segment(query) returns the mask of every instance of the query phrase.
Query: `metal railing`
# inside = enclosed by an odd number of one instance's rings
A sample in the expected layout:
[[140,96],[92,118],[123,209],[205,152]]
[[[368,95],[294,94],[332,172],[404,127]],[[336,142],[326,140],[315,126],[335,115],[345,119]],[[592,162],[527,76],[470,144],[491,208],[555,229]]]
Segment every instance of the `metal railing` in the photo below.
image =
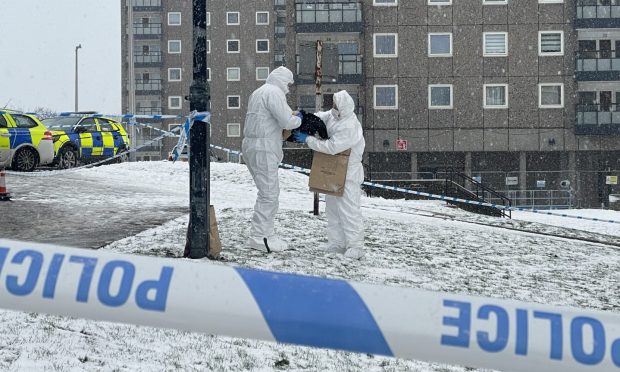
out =
[[147,79],[149,80],[141,79],[136,79],[135,82],[135,90],[138,91],[160,91],[161,89],[161,79]]
[[609,124],[620,125],[620,104],[607,104],[603,105],[599,104],[576,104],[576,125],[594,125]]
[[576,71],[581,72],[617,71],[620,71],[620,51],[602,50],[595,50],[593,51],[577,51],[575,54]]
[[141,115],[162,115],[162,107],[140,107],[136,108],[136,114]]
[[142,23],[134,23],[133,25],[134,31],[134,35],[151,35],[158,36],[162,34],[162,24],[160,23],[150,23],[146,24]]
[[[568,209],[573,207],[573,197],[570,191],[564,190],[503,190],[499,192],[511,200],[514,207],[534,209]],[[491,195],[487,195],[484,199],[491,203],[498,204],[500,200]]]
[[132,0],[132,5],[135,7],[149,7],[147,8],[161,7],[161,0]]
[[597,19],[620,18],[620,0],[576,0],[576,19]]
[[[353,75],[362,75],[363,69],[362,55],[356,54],[338,54],[338,76]],[[296,69],[298,76],[300,73],[300,55],[296,55],[296,63],[297,69]]]
[[351,23],[362,22],[362,4],[359,2],[316,2],[312,3],[300,2],[295,3],[296,9],[296,23]]
[[134,53],[134,63],[139,64],[148,64],[161,63],[162,61],[162,53],[159,51],[155,52],[141,53]]

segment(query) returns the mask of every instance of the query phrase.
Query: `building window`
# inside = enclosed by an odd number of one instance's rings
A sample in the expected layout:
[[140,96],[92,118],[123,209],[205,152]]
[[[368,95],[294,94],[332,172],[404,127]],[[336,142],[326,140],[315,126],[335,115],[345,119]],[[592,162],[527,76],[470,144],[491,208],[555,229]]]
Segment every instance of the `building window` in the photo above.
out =
[[563,83],[545,83],[543,84],[539,84],[539,108],[563,108],[564,104],[563,99]]
[[484,108],[491,109],[503,109],[508,108],[508,84],[483,84],[484,94]]
[[269,12],[266,12],[262,11],[260,12],[256,12],[256,25],[268,25],[269,23]]
[[453,109],[453,88],[451,84],[438,84],[436,85],[429,85],[428,93],[429,109]]
[[181,76],[182,72],[181,68],[169,68],[168,71],[168,81],[180,81],[182,80]]
[[484,32],[483,35],[483,40],[484,50],[483,55],[486,57],[503,57],[508,55],[508,47],[507,32]]
[[373,6],[397,6],[398,4],[398,0],[373,0]]
[[256,70],[256,80],[259,81],[265,81],[267,78],[269,74],[269,67],[257,67]]
[[228,96],[227,97],[227,108],[230,109],[240,109],[240,96],[238,95],[230,95]]
[[227,53],[239,53],[240,51],[240,41],[237,39],[233,39],[231,40],[227,40]]
[[428,57],[452,57],[452,33],[429,33],[428,38]]
[[209,12],[207,12],[206,17],[206,25],[209,26],[210,26],[210,20],[211,16],[210,18],[211,13]]
[[210,44],[210,40],[207,40],[207,53],[209,54],[211,51]]
[[267,39],[258,39],[260,40],[256,40],[256,53],[268,53],[269,51],[269,40]]
[[228,12],[226,13],[227,19],[227,25],[239,25],[240,23],[240,13],[238,12]]
[[539,31],[539,56],[559,56],[563,55],[563,31]]
[[538,0],[538,3],[562,3],[565,1],[563,0]]
[[374,57],[379,58],[390,58],[398,56],[398,34],[393,33],[389,34],[385,33],[378,33],[373,35],[374,47]]
[[428,0],[428,5],[450,5],[452,4],[452,0]]
[[180,54],[181,52],[181,40],[169,40],[168,43],[168,53],[171,54]]
[[227,126],[227,137],[240,137],[241,135],[240,124],[238,123],[228,123]]
[[168,108],[171,109],[181,109],[182,107],[182,97],[180,96],[169,96],[168,99]]
[[483,0],[483,5],[502,5],[507,4],[507,0]]
[[211,81],[211,68],[207,68],[207,81]]
[[227,68],[227,81],[240,81],[240,68],[238,67],[229,67],[231,68]]
[[181,25],[181,13],[179,12],[169,12],[168,15],[168,25],[171,26],[176,26]]
[[374,85],[374,109],[398,109],[398,85]]

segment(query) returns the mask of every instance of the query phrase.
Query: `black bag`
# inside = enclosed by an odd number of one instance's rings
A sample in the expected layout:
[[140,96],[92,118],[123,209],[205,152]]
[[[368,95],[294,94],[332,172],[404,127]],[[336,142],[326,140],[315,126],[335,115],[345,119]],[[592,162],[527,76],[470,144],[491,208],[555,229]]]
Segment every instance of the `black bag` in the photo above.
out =
[[317,132],[322,139],[329,139],[325,123],[318,117],[316,115],[307,113],[303,110],[300,110],[303,116],[302,122],[299,128],[293,130],[291,135],[285,141],[292,142],[296,142],[294,138],[295,133],[302,132],[307,134],[313,137]]

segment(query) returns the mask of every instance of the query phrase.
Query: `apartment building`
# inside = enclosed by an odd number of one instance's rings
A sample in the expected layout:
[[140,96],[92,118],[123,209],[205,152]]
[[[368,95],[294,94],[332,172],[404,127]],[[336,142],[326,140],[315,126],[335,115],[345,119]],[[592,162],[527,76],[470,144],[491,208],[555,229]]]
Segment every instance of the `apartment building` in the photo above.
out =
[[[239,150],[248,95],[263,83],[269,71],[283,64],[295,72],[297,84],[289,96],[291,106],[314,111],[316,104],[314,77],[309,72],[317,39],[323,41],[325,62],[320,108],[331,108],[333,93],[344,88],[354,97],[366,137],[365,169],[367,177],[374,180],[439,178],[449,170],[459,171],[515,199],[520,205],[601,206],[608,194],[620,192],[613,181],[620,171],[620,59],[615,57],[620,39],[620,6],[607,0],[365,0],[361,1],[275,0],[208,0],[208,28],[212,118],[212,143]],[[161,60],[156,68],[135,66],[136,82],[160,76],[161,88],[157,95],[135,96],[148,107],[159,107],[162,113],[188,113],[188,104],[182,98],[191,83],[191,1],[133,0],[152,7],[134,6],[134,30],[152,30],[152,24],[162,23],[159,38],[145,37],[134,31],[134,53],[140,54],[146,43],[160,44]],[[307,165],[309,154],[298,146],[286,145],[285,159]],[[170,13],[180,12],[181,25],[170,25]]]

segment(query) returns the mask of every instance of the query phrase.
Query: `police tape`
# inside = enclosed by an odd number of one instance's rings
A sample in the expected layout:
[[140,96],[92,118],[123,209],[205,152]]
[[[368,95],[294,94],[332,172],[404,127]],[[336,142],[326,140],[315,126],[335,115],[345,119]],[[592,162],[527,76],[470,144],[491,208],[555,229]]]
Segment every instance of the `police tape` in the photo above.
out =
[[472,296],[350,282],[346,281],[163,258],[127,255],[0,239],[0,308],[174,329],[411,359],[514,371],[565,371],[618,370],[620,366],[620,315],[616,313]]
[[[57,115],[59,116],[66,117],[97,117],[116,118],[120,118],[121,120],[142,119],[162,120],[169,119],[181,119],[187,116],[175,115],[152,115],[130,114],[109,114],[91,113],[93,114],[85,113],[67,112],[63,112]],[[30,114],[36,115],[36,113],[32,113]]]
[[[459,198],[417,191],[400,187],[390,186],[372,182],[366,181],[362,184],[370,187],[388,190],[397,192],[421,196],[428,198],[446,201],[450,201],[481,206],[486,206],[508,211],[520,211],[575,219],[609,223],[620,224],[620,221],[592,217],[578,216],[562,213],[555,213],[544,210],[539,210],[495,204],[486,202]],[[280,163],[280,166],[284,168],[291,169],[298,172],[309,174],[311,170],[288,164]],[[243,155],[241,152],[214,145],[210,146],[214,148],[239,155]]]

